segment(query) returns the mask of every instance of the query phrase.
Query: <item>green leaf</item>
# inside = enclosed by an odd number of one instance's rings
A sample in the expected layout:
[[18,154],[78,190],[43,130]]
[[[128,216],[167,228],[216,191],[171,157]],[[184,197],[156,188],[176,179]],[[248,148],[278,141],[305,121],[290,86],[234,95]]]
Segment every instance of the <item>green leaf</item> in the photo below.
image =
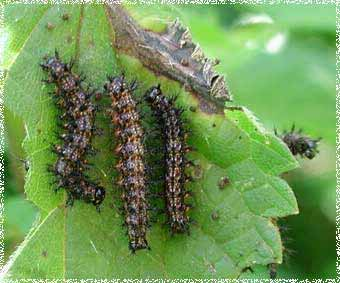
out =
[[[237,278],[245,267],[257,264],[265,264],[282,261],[282,247],[279,231],[271,219],[298,213],[296,200],[288,184],[277,176],[282,173],[297,167],[297,163],[283,143],[263,128],[247,108],[226,108],[224,113],[208,114],[202,111],[199,100],[177,83],[162,77],[158,77],[142,66],[137,59],[119,53],[112,48],[111,41],[114,35],[106,17],[105,8],[100,5],[61,5],[49,7],[38,21],[29,18],[35,6],[20,9],[30,26],[34,25],[33,32],[22,34],[25,42],[10,69],[5,86],[6,97],[5,106],[24,120],[27,132],[24,147],[31,165],[26,180],[25,190],[28,198],[40,209],[41,221],[29,234],[7,264],[3,273],[6,278],[169,278]],[[101,112],[98,117],[98,124],[104,129],[104,136],[96,138],[95,145],[99,152],[93,160],[91,175],[107,188],[107,195],[99,215],[91,205],[78,202],[71,208],[65,208],[65,194],[61,192],[57,194],[53,193],[53,176],[46,170],[48,164],[53,164],[56,157],[51,151],[51,143],[57,141],[54,132],[57,131],[57,111],[48,92],[53,89],[40,82],[45,77],[38,64],[45,54],[53,54],[56,47],[64,60],[76,57],[76,70],[83,72],[95,87],[101,88],[108,74],[118,74],[124,70],[129,80],[135,78],[141,83],[135,94],[138,98],[152,85],[161,83],[164,91],[167,95],[179,94],[178,105],[188,109],[193,106],[197,112],[185,111],[187,125],[192,131],[188,143],[197,149],[189,155],[196,162],[192,172],[194,180],[189,186],[194,193],[193,201],[195,205],[190,215],[195,221],[191,228],[191,235],[170,236],[168,229],[161,222],[153,223],[148,235],[151,251],[139,251],[133,256],[129,250],[122,216],[119,211],[120,189],[114,185],[116,173],[114,169],[115,157],[113,152],[114,140],[109,119]],[[220,188],[219,183],[226,175],[230,180],[230,185]],[[62,21],[61,16],[66,11],[70,16],[69,21]],[[50,22],[56,27],[49,31],[45,25]]]
[[26,40],[34,30],[34,29],[41,18],[48,9],[50,5],[33,5],[17,4],[15,5],[5,5],[4,9],[5,21],[6,25],[3,31],[3,36],[6,41],[5,52],[1,63],[5,68],[9,68],[19,53],[24,44]]
[[[321,137],[331,144],[335,144],[335,135],[334,126],[337,122],[333,111],[335,102],[335,64],[333,55],[336,50],[323,42],[317,40],[313,37],[301,38],[289,35],[286,45],[279,54],[259,54],[244,65],[231,71],[229,76],[233,89],[238,90],[238,102],[249,107],[269,123],[268,125],[273,126],[273,120],[279,129],[289,129],[293,122],[311,136]],[[253,75],[256,69],[256,76]]]

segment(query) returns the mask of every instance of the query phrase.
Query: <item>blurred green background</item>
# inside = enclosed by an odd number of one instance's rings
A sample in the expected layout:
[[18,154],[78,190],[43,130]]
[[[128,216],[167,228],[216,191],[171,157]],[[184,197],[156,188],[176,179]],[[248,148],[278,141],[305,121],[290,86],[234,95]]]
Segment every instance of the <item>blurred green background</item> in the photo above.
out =
[[[217,70],[225,74],[234,98],[234,104],[246,106],[256,114],[269,131],[275,127],[281,130],[290,128],[293,122],[306,133],[314,137],[322,137],[319,156],[311,161],[300,160],[301,168],[283,175],[295,192],[299,204],[300,214],[279,221],[284,231],[283,236],[286,258],[284,264],[278,267],[278,278],[336,278],[335,227],[335,122],[335,73],[335,5],[251,5],[197,6],[172,6],[160,9],[160,19],[163,13],[180,15],[181,20],[190,27],[194,40],[200,43],[207,56],[222,60]],[[5,161],[5,255],[5,262],[28,232],[32,224],[38,216],[36,208],[25,199],[24,190],[25,167],[29,166],[25,161],[25,155],[20,146],[26,133],[24,123],[5,109],[6,134]],[[254,273],[243,274],[242,278],[268,278],[268,270],[264,267],[254,267]],[[138,17],[148,20],[154,20],[157,15],[144,5]]]

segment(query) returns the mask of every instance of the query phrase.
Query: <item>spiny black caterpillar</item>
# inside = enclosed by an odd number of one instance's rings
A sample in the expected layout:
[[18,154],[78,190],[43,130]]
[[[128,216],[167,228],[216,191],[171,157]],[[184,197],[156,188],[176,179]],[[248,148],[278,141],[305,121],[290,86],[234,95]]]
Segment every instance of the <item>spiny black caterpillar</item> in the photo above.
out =
[[166,209],[168,221],[172,234],[177,233],[189,232],[189,219],[188,212],[190,207],[184,200],[190,195],[185,188],[185,183],[191,179],[185,175],[185,168],[191,163],[186,159],[185,155],[190,149],[186,144],[186,135],[183,126],[181,114],[182,114],[183,110],[175,107],[173,103],[175,99],[167,99],[162,93],[159,85],[148,90],[145,95],[145,99],[150,105],[161,127],[165,145],[164,152],[164,159],[166,168],[165,179],[165,185],[164,192],[166,204]]
[[287,145],[292,154],[295,156],[299,154],[301,157],[305,157],[309,159],[313,159],[319,151],[318,150],[318,144],[321,139],[322,138],[314,139],[313,139],[305,135],[302,135],[302,129],[295,131],[295,126],[294,123],[290,131],[290,132],[285,131],[280,135],[278,134],[276,129],[274,129],[275,135],[281,138],[283,142]]
[[94,125],[95,121],[96,109],[95,105],[91,101],[91,97],[93,93],[84,90],[80,83],[84,80],[72,72],[73,61],[68,64],[62,62],[57,51],[55,51],[55,57],[44,58],[44,62],[40,64],[43,70],[48,73],[48,79],[43,82],[55,84],[56,88],[53,94],[55,102],[61,113],[59,117],[63,122],[63,133],[58,136],[64,142],[60,145],[55,145],[53,150],[57,153],[58,157],[57,161],[50,169],[57,177],[57,190],[61,188],[65,188],[68,194],[67,204],[72,205],[75,199],[81,199],[96,206],[97,211],[105,196],[105,189],[97,184],[89,180],[85,173],[88,166],[86,155],[94,152],[91,143],[96,130]]
[[115,135],[119,141],[116,148],[116,152],[119,156],[119,162],[116,167],[120,174],[120,178],[118,184],[123,188],[122,199],[124,203],[125,218],[125,222],[129,239],[129,248],[134,252],[139,249],[144,249],[149,247],[146,237],[148,226],[148,205],[146,197],[147,193],[146,170],[144,159],[144,144],[143,146],[144,133],[141,125],[140,116],[137,110],[135,101],[132,96],[133,92],[136,87],[135,83],[128,85],[123,76],[115,77],[108,77],[109,80],[104,87],[111,99],[111,118],[112,122],[115,127]]

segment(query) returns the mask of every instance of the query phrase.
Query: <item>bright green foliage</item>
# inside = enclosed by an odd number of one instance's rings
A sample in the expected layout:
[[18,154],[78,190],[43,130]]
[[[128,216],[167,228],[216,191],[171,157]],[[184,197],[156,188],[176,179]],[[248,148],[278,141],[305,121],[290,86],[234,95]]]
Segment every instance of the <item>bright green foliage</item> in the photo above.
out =
[[[7,62],[12,62],[5,85],[5,106],[25,121],[27,131],[24,146],[31,166],[27,176],[25,189],[28,197],[41,211],[41,221],[30,233],[7,265],[6,278],[189,278],[237,278],[244,268],[256,264],[265,264],[282,261],[282,247],[279,231],[270,219],[298,213],[297,203],[289,185],[277,176],[296,167],[297,163],[283,143],[259,124],[251,112],[243,108],[239,110],[225,108],[224,114],[208,114],[201,112],[196,99],[175,82],[158,77],[143,67],[136,59],[117,53],[111,46],[112,32],[103,7],[99,5],[87,6],[68,5],[50,7],[15,5],[6,7],[7,24],[10,43],[6,54]],[[192,173],[194,180],[189,186],[194,193],[193,201],[195,205],[190,215],[196,222],[192,224],[191,235],[178,235],[171,237],[166,227],[159,222],[153,223],[149,233],[150,251],[139,251],[133,256],[129,250],[119,206],[120,189],[114,185],[115,173],[114,139],[109,119],[102,113],[98,116],[99,124],[104,130],[104,135],[95,139],[95,147],[100,151],[93,160],[92,177],[98,180],[107,190],[107,195],[102,207],[102,211],[99,215],[93,206],[77,201],[72,208],[65,208],[65,195],[62,191],[54,194],[53,176],[47,172],[47,166],[55,161],[56,157],[51,151],[51,144],[56,143],[57,111],[49,94],[53,87],[44,85],[41,81],[45,76],[38,65],[44,55],[53,53],[56,47],[64,59],[77,58],[75,70],[84,73],[92,84],[99,89],[103,86],[107,74],[119,74],[123,69],[129,79],[136,78],[141,83],[135,95],[140,97],[148,87],[160,82],[165,93],[170,95],[179,94],[178,105],[187,109],[191,106],[196,108],[196,112],[186,111],[187,127],[193,130],[188,142],[196,149],[189,156],[195,163]],[[225,175],[230,179],[230,185],[221,188],[217,185]],[[61,16],[66,11],[70,16],[69,21],[62,21]],[[12,23],[19,14],[22,22],[19,26]],[[46,28],[47,22],[56,26],[51,31]]]

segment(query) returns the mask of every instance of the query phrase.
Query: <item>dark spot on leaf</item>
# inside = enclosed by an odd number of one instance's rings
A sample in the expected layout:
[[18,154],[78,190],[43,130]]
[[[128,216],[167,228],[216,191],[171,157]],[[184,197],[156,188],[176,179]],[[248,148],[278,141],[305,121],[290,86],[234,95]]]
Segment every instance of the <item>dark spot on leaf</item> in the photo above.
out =
[[213,211],[211,215],[212,220],[218,220],[219,219],[219,215],[217,211]]
[[195,165],[193,168],[193,178],[198,179],[202,178],[203,172],[203,171],[200,165]]
[[66,42],[68,43],[72,43],[72,39],[73,39],[71,35],[70,35],[66,37]]
[[190,106],[189,110],[192,112],[196,112],[196,107],[192,106]]
[[48,254],[46,250],[45,250],[44,251],[43,250],[41,254],[43,257],[47,257]]
[[55,27],[55,25],[49,22],[46,24],[46,28],[49,30],[53,30]]
[[39,134],[41,133],[41,129],[39,127],[37,130],[38,135]]
[[68,21],[70,19],[70,15],[68,13],[64,13],[61,18],[63,19],[61,20]]
[[242,136],[239,136],[238,139],[241,140],[242,138]]
[[216,127],[216,125],[217,124],[213,123],[212,127]]
[[219,189],[223,190],[221,189],[223,189],[230,184],[230,181],[228,177],[226,176],[223,177],[222,176],[218,184]]

